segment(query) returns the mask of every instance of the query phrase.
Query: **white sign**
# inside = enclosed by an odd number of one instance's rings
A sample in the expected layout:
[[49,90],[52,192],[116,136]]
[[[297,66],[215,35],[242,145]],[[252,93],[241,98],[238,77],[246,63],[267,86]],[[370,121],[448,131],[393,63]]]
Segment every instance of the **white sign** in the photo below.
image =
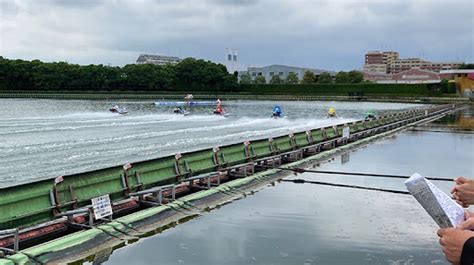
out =
[[112,215],[112,209],[109,195],[108,194],[95,198],[91,198],[94,213],[95,219],[99,219]]
[[342,133],[342,137],[345,138],[349,138],[350,130],[351,129],[347,126],[346,126],[344,127],[343,128]]
[[55,178],[55,184],[59,184],[59,183],[63,182],[64,178],[63,180],[63,176],[57,176],[59,177]]
[[124,165],[123,164],[123,168],[125,171],[131,168],[133,166],[129,163],[128,163]]

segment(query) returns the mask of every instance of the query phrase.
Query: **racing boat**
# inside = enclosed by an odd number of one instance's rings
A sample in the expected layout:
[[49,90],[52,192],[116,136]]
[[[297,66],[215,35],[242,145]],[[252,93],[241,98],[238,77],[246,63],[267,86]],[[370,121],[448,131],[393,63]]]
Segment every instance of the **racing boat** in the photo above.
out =
[[274,106],[272,113],[272,117],[275,118],[281,118],[285,117],[284,113],[282,111],[280,106],[276,105],[277,106]]
[[229,116],[230,114],[227,112],[222,111],[220,112],[216,110],[214,110],[213,113],[215,115],[217,115],[225,117]]
[[328,117],[336,117],[336,109],[331,107],[331,109],[330,107],[327,113]]
[[173,109],[173,113],[178,114],[184,115],[185,116],[190,114],[190,112],[185,110],[180,107],[177,107]]
[[369,109],[365,114],[365,118],[366,120],[371,119],[373,119],[377,117],[377,112],[373,110]]
[[216,108],[213,112],[213,114],[223,116],[228,116],[229,114],[223,110],[222,105],[222,103],[220,99],[217,99],[216,104],[217,104]]
[[117,105],[114,106],[108,110],[111,110],[109,111],[113,113],[124,114],[128,114],[128,112],[125,107],[121,108]]

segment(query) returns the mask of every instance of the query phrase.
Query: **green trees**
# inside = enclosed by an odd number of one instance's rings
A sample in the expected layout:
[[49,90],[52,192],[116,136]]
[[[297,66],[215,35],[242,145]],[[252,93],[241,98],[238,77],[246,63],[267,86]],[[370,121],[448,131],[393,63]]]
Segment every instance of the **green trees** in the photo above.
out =
[[330,74],[326,72],[324,72],[319,75],[318,82],[324,84],[328,84],[332,82],[332,78]]
[[338,72],[335,76],[335,83],[348,83],[348,74],[345,72],[343,71]]
[[186,88],[192,91],[201,90],[223,90],[226,84],[235,78],[234,75],[228,76],[229,75],[225,66],[221,64],[216,64],[209,61],[205,61],[201,59],[198,60],[193,58],[187,58],[176,65],[176,74],[175,78],[177,87]]
[[252,79],[249,73],[245,73],[241,75],[240,78],[240,84],[250,84],[252,83]]
[[266,84],[266,80],[264,76],[257,76],[254,81],[255,84]]
[[348,78],[348,82],[351,83],[361,83],[363,80],[363,73],[355,70],[352,70],[347,74]]
[[465,63],[461,64],[458,68],[459,69],[474,69],[474,63]]
[[306,71],[304,74],[303,79],[301,81],[302,84],[311,84],[316,82],[316,77],[314,73],[310,71]]
[[363,80],[363,73],[353,70],[347,73],[343,71],[338,72],[335,76],[335,83],[361,83]]
[[[242,87],[237,84],[237,73],[229,74],[225,66],[208,61],[191,58],[187,58],[175,65],[130,64],[122,67],[98,65],[80,65],[63,62],[44,63],[38,60],[29,61],[19,60],[10,60],[0,56],[0,90],[21,91],[59,91],[63,92],[72,91],[78,92],[113,91],[121,90],[151,92],[184,91],[208,91],[216,92],[237,91]],[[328,73],[323,71],[317,79],[313,72],[306,71],[301,81],[302,84],[311,84],[315,83],[326,84],[333,83],[332,76]],[[335,83],[361,83],[364,75],[359,71],[341,72],[335,75]],[[284,81],[279,74],[273,75],[269,82],[271,84],[299,84],[299,79],[295,73],[290,72]],[[257,76],[253,82],[249,73],[245,73],[240,76],[241,85],[253,84],[267,84],[265,76]]]
[[281,79],[279,75],[273,75],[269,82],[271,84],[279,84],[283,83],[283,80]]
[[454,82],[449,82],[449,80],[445,78],[441,80],[440,84],[441,92],[446,93],[452,93],[452,94],[456,93],[456,83]]
[[237,80],[236,76],[228,73],[224,65],[202,60],[197,60],[193,58],[187,58],[176,65],[128,64],[122,67],[113,67],[101,65],[89,65],[83,66],[61,62],[46,63],[36,60],[31,61],[11,60],[0,57],[0,89],[17,90],[60,91],[95,91],[114,90],[147,91],[153,92],[179,90],[192,90],[223,91],[234,90],[237,86]]
[[294,72],[289,72],[285,81],[288,84],[298,84],[299,82],[299,80],[297,76]]

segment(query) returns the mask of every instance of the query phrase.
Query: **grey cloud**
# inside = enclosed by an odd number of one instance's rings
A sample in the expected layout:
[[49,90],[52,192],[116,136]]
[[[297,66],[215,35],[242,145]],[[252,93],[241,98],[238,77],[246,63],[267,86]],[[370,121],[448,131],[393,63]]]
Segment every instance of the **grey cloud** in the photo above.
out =
[[17,14],[20,8],[19,7],[14,1],[0,0],[0,16],[8,16]]
[[244,0],[168,1],[164,0],[120,1],[61,1],[57,0],[33,1],[16,0],[13,4],[2,5],[2,13],[9,13],[8,19],[2,14],[0,26],[0,54],[7,57],[28,59],[61,60],[85,64],[96,62],[118,64],[133,63],[139,53],[165,53],[182,57],[191,56],[224,62],[226,47],[239,49],[240,66],[278,63],[336,70],[361,68],[364,51],[383,48],[399,50],[403,56],[423,56],[427,59],[438,60],[460,60],[473,61],[473,4],[469,1],[459,0],[447,2],[419,1],[358,1],[354,0],[320,1]]
[[259,2],[258,0],[211,0],[211,4],[212,3],[216,5],[221,5],[238,6],[246,6],[253,5]]
[[[39,4],[44,5],[56,6],[71,7],[75,8],[80,7],[92,7],[97,6],[102,4],[103,2],[96,0],[40,0],[38,1],[34,1]],[[35,0],[31,0],[29,1],[33,1]]]

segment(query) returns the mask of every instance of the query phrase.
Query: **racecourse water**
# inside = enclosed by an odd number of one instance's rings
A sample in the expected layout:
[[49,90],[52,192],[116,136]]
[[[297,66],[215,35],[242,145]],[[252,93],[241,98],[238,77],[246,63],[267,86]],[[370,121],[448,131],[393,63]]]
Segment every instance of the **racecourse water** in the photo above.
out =
[[[269,186],[253,195],[226,205],[209,213],[156,235],[115,251],[109,259],[108,264],[128,264],[131,260],[135,264],[267,264],[447,264],[439,245],[436,233],[438,227],[412,196],[408,195],[307,184],[297,184],[290,182],[282,182]],[[322,170],[410,175],[415,172],[430,176],[450,178],[457,176],[474,177],[474,136],[471,132],[461,133],[449,133],[409,131],[387,138],[341,156],[315,167]],[[286,178],[295,178],[397,190],[406,190],[401,179],[329,175],[305,173]],[[440,188],[448,192],[453,183],[434,181]],[[469,115],[472,109],[463,113]]]
[[[173,114],[169,108],[154,107],[151,101],[129,101],[125,102],[58,100],[0,99],[2,110],[0,114],[0,187],[25,182],[123,164],[196,149],[278,135],[362,118],[368,108],[383,111],[414,107],[416,105],[396,104],[325,102],[270,102],[240,101],[224,102],[224,108],[231,114],[227,117],[212,115],[210,108],[192,108],[189,116]],[[275,104],[280,104],[288,118],[282,119],[270,119],[271,110]],[[120,115],[109,112],[109,108],[117,103],[129,110],[129,115]],[[335,107],[338,111],[339,117],[335,119],[326,119],[326,112],[329,107]]]
[[[102,251],[101,260],[112,252],[107,264],[374,264],[446,264],[438,243],[435,223],[411,196],[381,192],[286,182],[270,185],[254,194],[155,235],[116,250]],[[100,101],[5,100],[0,100],[5,110],[0,115],[0,147],[1,181],[4,185],[90,169],[147,159],[176,152],[270,136],[362,118],[368,108],[383,112],[412,107],[416,105],[394,104],[323,102],[281,102],[288,119],[275,120],[267,118],[275,102],[226,102],[225,106],[232,115],[225,118],[211,115],[209,108],[193,109],[190,117],[171,114],[167,108],[156,108],[148,102],[120,102],[131,111],[127,116],[112,115],[107,109],[116,102]],[[460,175],[474,177],[474,141],[472,132],[445,133],[424,131],[407,131],[371,144],[319,165],[317,169],[407,175],[417,172],[425,175],[449,178]],[[305,174],[286,177],[398,190],[405,190],[402,179]],[[334,120],[324,117],[329,106],[338,109],[339,118]],[[452,184],[448,182],[435,182],[447,192]],[[472,108],[462,116],[472,119]]]

